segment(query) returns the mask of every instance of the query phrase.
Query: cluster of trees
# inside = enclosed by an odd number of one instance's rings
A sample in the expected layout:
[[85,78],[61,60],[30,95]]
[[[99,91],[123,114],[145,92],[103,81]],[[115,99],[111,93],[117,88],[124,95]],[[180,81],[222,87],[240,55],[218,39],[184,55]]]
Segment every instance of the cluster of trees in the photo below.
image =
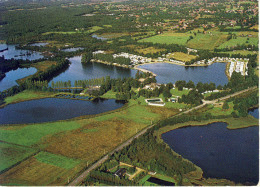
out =
[[24,88],[30,90],[40,90],[47,91],[48,87],[48,82],[47,80],[43,81],[38,81],[26,80],[23,84]]
[[122,57],[118,57],[114,58],[112,54],[103,54],[99,53],[101,54],[94,54],[93,57],[94,59],[103,61],[111,63],[111,64],[114,63],[122,65],[129,65],[131,64],[131,60],[128,58]]
[[236,112],[234,113],[233,114],[234,117],[238,116],[245,117],[248,115],[248,110],[249,108],[259,104],[259,97],[257,93],[258,92],[255,92],[245,97],[242,97],[233,99],[234,101],[233,100],[234,105],[233,109],[237,111],[237,114]]
[[196,105],[202,104],[202,100],[204,97],[202,94],[197,91],[193,89],[194,90],[188,91],[190,92],[186,95],[181,95],[183,96],[179,99],[178,100],[179,103],[182,103],[183,102],[187,104]]
[[220,85],[216,87],[215,83],[209,82],[211,83],[206,83],[198,82],[196,86],[193,81],[189,80],[191,81],[187,82],[183,80],[178,80],[180,81],[176,81],[175,86],[179,91],[183,90],[183,88],[194,89],[195,89],[200,93],[202,93],[206,91],[212,91],[216,89],[217,88],[218,90],[222,90],[224,88]]
[[110,185],[130,186],[134,186],[138,185],[134,182],[123,178],[120,178],[116,176],[111,173],[104,172],[96,170],[97,171],[92,171],[87,179],[86,178],[85,185],[91,185],[91,182],[94,182],[99,181],[97,182],[102,183]]
[[84,53],[82,56],[81,62],[84,64],[85,63],[89,63],[92,58],[93,58],[93,54],[91,50],[90,52]]

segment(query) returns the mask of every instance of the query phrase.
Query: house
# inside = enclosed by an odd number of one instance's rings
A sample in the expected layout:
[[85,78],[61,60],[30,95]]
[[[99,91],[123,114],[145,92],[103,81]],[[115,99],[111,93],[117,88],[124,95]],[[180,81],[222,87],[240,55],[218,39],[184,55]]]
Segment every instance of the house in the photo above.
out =
[[159,89],[161,85],[162,84],[154,83],[150,83],[152,84],[145,85],[143,89],[152,90],[153,90],[157,87]]
[[126,169],[125,168],[121,168],[117,170],[114,174],[116,176],[122,178],[126,173]]

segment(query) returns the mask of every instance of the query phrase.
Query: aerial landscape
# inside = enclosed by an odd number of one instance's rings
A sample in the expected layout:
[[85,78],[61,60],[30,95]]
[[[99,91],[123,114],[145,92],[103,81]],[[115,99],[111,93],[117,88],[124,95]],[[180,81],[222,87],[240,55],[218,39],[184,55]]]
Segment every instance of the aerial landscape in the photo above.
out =
[[83,0],[0,0],[0,186],[173,186],[257,186],[259,182],[259,8],[258,0]]

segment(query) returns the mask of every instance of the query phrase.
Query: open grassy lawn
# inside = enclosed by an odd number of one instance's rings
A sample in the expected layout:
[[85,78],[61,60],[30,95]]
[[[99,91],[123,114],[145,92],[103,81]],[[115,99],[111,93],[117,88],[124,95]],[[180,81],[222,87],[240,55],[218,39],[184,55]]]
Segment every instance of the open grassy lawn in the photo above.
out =
[[212,33],[206,33],[208,34],[197,33],[195,37],[187,43],[187,47],[193,48],[196,49],[206,49],[213,50],[214,48],[219,46],[226,41],[227,37],[227,35],[216,32]]
[[[238,37],[235,39],[231,39],[228,41],[227,41],[218,47],[221,48],[232,47],[238,45],[243,45],[243,44],[247,45],[249,44],[254,45],[258,45],[258,39],[256,38],[249,38],[249,40],[247,40],[247,37]],[[245,42],[249,41],[248,42],[248,43]]]
[[241,50],[237,50],[233,51],[224,52],[222,53],[235,54],[247,55],[250,54],[257,54],[258,52],[257,51],[253,51]]
[[259,25],[255,25],[249,28],[252,29],[257,29],[258,30],[259,29]]
[[37,161],[51,165],[59,167],[66,169],[71,169],[75,167],[76,165],[80,164],[80,161],[69,158],[59,155],[52,154],[47,152],[41,152],[34,156],[37,160]]
[[37,152],[37,150],[32,148],[15,145],[1,142],[0,145],[0,171],[2,171],[25,159],[29,156]]
[[35,91],[26,90],[24,91],[19,93],[13,96],[8,97],[4,100],[6,104],[14,103],[16,102],[20,102],[28,100],[35,99],[50,97],[54,95],[54,94],[49,92],[45,92]]
[[142,185],[152,176],[150,175],[146,175],[146,176],[142,178],[139,182],[140,185]]
[[34,67],[39,71],[44,71],[48,68],[53,65],[55,65],[58,63],[54,61],[41,61],[43,62],[39,62],[32,64],[32,67]]
[[130,45],[126,45],[128,46],[124,46],[131,49],[134,49],[136,52],[146,54],[153,54],[158,52],[162,52],[166,50],[165,49],[161,49],[153,47],[151,47],[143,48],[142,46]]
[[81,32],[86,33],[92,33],[97,31],[103,29],[102,27],[98,26],[92,26],[94,27],[90,27],[88,30],[84,31],[68,31],[62,32],[64,31],[54,32],[49,32],[43,33],[43,35],[56,34],[72,34],[83,33]]
[[168,32],[170,33],[165,33],[158,35],[143,39],[142,39],[137,42],[150,42],[154,43],[169,44],[175,44],[186,45],[186,43],[188,39],[191,34],[182,33],[178,33]]
[[175,52],[169,55],[167,55],[167,58],[173,58],[177,60],[186,62],[196,58],[196,56],[187,54],[182,52]]
[[181,97],[183,95],[187,95],[189,92],[189,90],[185,90],[179,91],[177,87],[176,89],[171,89],[170,91],[172,95],[172,97],[176,96],[180,96]]

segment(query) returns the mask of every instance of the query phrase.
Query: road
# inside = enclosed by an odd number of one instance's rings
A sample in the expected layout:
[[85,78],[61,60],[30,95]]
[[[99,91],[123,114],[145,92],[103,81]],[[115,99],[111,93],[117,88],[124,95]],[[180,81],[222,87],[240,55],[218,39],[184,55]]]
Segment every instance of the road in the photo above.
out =
[[[98,167],[104,162],[114,153],[122,149],[127,146],[136,138],[137,138],[142,135],[149,129],[156,125],[157,124],[153,124],[153,125],[147,127],[141,131],[136,134],[136,135],[132,137],[109,153],[107,154],[95,163],[92,165],[86,170],[78,177],[75,180],[68,184],[68,186],[73,186],[80,185],[90,172]],[[214,104],[219,101],[221,101],[227,99],[231,97],[234,97],[241,94],[251,90],[253,90],[257,88],[255,85],[255,87],[249,88],[245,90],[240,91],[224,97],[220,98],[216,100],[208,101],[203,100],[203,104],[197,106],[186,111],[180,113],[174,116],[174,117],[191,112],[191,111],[196,110],[203,107],[207,104]]]

